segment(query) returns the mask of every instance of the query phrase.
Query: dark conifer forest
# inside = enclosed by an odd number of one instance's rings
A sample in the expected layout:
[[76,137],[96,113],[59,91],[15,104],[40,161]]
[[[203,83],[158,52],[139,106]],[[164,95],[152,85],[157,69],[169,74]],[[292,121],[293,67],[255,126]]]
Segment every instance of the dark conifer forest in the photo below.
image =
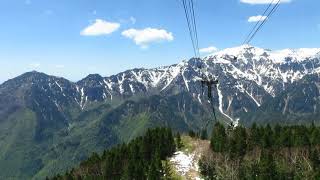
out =
[[64,179],[68,180],[75,179],[106,179],[110,180],[127,179],[134,179],[138,180],[149,179],[159,179],[165,175],[169,175],[170,167],[162,161],[173,155],[176,149],[176,144],[171,129],[165,128],[155,128],[157,129],[147,130],[144,136],[136,138],[127,144],[119,145],[109,150],[104,151],[102,155],[94,153],[85,161],[81,162],[78,168],[68,171],[63,175],[57,175],[51,179],[53,180]]
[[[254,123],[249,129],[241,126],[235,127],[231,126],[227,127],[220,123],[216,123],[213,128],[210,138],[210,149],[202,155],[198,163],[201,176],[205,179],[249,179],[267,180],[272,179],[320,179],[320,128],[313,125],[309,126],[298,125],[294,126],[284,126],[274,125],[258,126]],[[168,128],[148,129],[144,136],[139,137],[126,144],[119,145],[109,150],[105,150],[101,155],[94,153],[86,160],[80,163],[79,167],[70,170],[63,174],[50,178],[55,180],[88,179],[106,179],[110,180],[127,179],[134,179],[138,180],[143,179],[153,180],[162,179],[176,179],[171,176],[173,170],[171,166],[168,162],[168,158],[172,157],[175,151],[185,146],[182,141],[182,136],[188,135],[173,134],[172,130]],[[191,139],[203,139],[200,132],[197,134],[191,131],[188,136],[192,135]]]
[[[313,125],[307,127],[302,125],[282,127],[284,126],[275,125],[273,128],[269,125],[265,126],[258,126],[254,123],[251,128],[245,128],[240,126],[235,128],[225,128],[222,124],[218,123],[214,125],[210,142],[212,151],[204,154],[199,163],[201,174],[207,179],[284,179],[320,179],[320,128]],[[222,172],[221,168],[225,169]]]

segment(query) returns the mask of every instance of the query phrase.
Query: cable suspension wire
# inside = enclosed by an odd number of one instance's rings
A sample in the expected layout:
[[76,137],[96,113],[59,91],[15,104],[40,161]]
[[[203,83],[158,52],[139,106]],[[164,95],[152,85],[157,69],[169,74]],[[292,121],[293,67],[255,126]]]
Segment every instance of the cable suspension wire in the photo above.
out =
[[193,28],[192,28],[190,23],[188,10],[186,2],[186,0],[181,0],[184,8],[185,13],[185,17],[187,21],[189,32],[192,43],[193,49],[195,56],[196,56],[197,52],[196,54],[196,49],[194,41],[193,30]]
[[189,34],[190,32],[190,37],[191,39],[194,52],[196,58],[198,58],[200,57],[199,50],[198,39],[196,23],[195,15],[194,10],[194,5],[193,0],[182,0],[183,8],[184,6],[185,16],[188,24]]
[[268,6],[265,10],[261,17],[260,17],[259,21],[256,22],[256,23],[250,32],[246,37],[243,43],[244,44],[245,44],[254,31],[258,26],[261,22],[270,8],[274,2],[276,0],[272,0]]
[[280,1],[282,0],[278,0],[277,4],[274,6],[267,16],[267,17],[260,25],[257,29],[248,40],[247,43],[247,44],[250,43],[260,29],[264,26],[267,21],[267,19],[269,19],[274,13],[278,8],[280,5]]
[[[244,44],[249,44],[255,36],[260,29],[261,29],[274,13],[276,11],[280,4],[281,0],[278,0],[276,4],[272,7],[273,3],[274,5],[275,0],[272,0],[268,6],[258,22],[255,25],[248,35],[243,43]],[[271,6],[272,8],[270,11]],[[264,15],[268,14],[267,15],[267,16]]]
[[[194,7],[194,0],[181,0],[184,8],[186,20],[187,20],[188,26],[189,31],[195,56],[195,58],[200,58],[199,44],[196,17]],[[204,91],[204,88],[207,87],[208,99],[207,99],[210,105],[210,109],[212,110],[215,122],[216,120],[217,122],[216,111],[214,105],[214,103],[212,93],[214,86],[215,88],[219,81],[210,76],[209,76],[201,71],[205,68],[203,68],[201,62],[202,61],[195,61],[197,62],[198,74],[200,76],[201,88],[201,93],[199,94],[203,95]],[[205,124],[205,128],[206,130],[209,123],[209,119]]]
[[194,1],[192,0],[190,0],[191,4],[192,13],[193,19],[194,29],[196,40],[196,45],[198,56],[199,57],[200,57],[199,46],[198,34],[197,27],[196,18],[194,8]]

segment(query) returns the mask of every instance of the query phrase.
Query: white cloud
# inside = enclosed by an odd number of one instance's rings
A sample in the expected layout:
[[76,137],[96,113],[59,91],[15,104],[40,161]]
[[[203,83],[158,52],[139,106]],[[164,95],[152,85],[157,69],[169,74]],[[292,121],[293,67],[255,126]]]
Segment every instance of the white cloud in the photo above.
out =
[[122,32],[122,34],[123,36],[133,40],[135,43],[143,48],[147,48],[149,43],[165,41],[170,41],[174,40],[173,34],[171,32],[167,32],[167,31],[163,29],[147,28],[145,29],[140,29],[142,30],[134,29],[129,29]]
[[109,22],[106,21],[101,19],[96,19],[94,23],[85,28],[80,34],[84,36],[97,36],[110,34],[114,32],[119,29],[120,25],[119,23]]
[[248,22],[254,22],[263,21],[268,17],[266,16],[259,15],[257,16],[252,16],[248,18]]
[[135,24],[136,22],[136,18],[135,18],[131,16],[129,19],[132,24]]
[[[268,4],[272,2],[272,0],[240,0],[240,2],[248,4]],[[291,2],[291,0],[281,0],[280,3],[287,3]],[[279,1],[273,1],[273,4],[275,4]]]
[[211,46],[209,47],[200,49],[200,51],[199,49],[200,53],[209,54],[213,53],[219,50],[217,49],[219,48],[213,47],[215,46]]

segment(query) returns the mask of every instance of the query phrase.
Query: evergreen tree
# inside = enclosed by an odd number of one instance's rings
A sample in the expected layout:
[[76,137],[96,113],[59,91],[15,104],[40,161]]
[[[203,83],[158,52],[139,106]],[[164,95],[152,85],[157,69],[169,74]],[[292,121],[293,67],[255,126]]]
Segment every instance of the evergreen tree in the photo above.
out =
[[256,162],[255,162],[251,164],[248,175],[248,179],[257,179],[257,177],[259,173],[259,164]]
[[291,132],[290,128],[284,128],[280,135],[279,140],[280,143],[279,144],[283,147],[292,147],[293,143],[292,135]]
[[274,135],[273,137],[274,143],[273,143],[275,147],[280,147],[280,145],[281,145],[279,141],[281,133],[282,129],[283,130],[281,126],[278,124],[276,124],[274,128]]
[[147,178],[152,179],[161,179],[165,173],[169,174],[168,166],[166,166],[165,172],[163,168],[162,161],[171,156],[174,152],[176,147],[174,138],[171,129],[167,128],[156,128],[151,130],[149,129],[143,137],[139,137],[126,144],[119,145],[103,152],[102,156],[100,156],[96,153],[94,153],[86,160],[80,163],[79,170],[75,171],[66,172],[63,176],[59,175],[56,176],[52,179],[62,180],[66,180],[77,177],[77,179],[81,180],[81,176],[87,179],[105,179],[116,180],[120,179],[125,180],[129,179],[136,180],[143,180]]
[[176,145],[178,149],[181,149],[183,146],[180,133],[178,132],[176,136]]
[[315,147],[311,152],[310,156],[310,160],[312,164],[312,166],[315,171],[320,171],[320,153]]
[[190,130],[188,134],[189,136],[193,138],[196,137],[196,133],[192,130]]
[[306,146],[310,144],[308,136],[308,131],[306,127],[304,126],[298,126],[294,127],[294,132],[293,130],[294,138],[294,142],[293,142],[295,146]]
[[314,128],[311,134],[310,140],[311,144],[315,146],[316,145],[320,145],[320,132],[319,128]]
[[208,138],[207,131],[206,129],[202,129],[200,138],[202,139],[200,140],[206,140]]
[[198,162],[200,174],[204,176],[205,178],[206,179],[211,180],[216,179],[216,172],[214,162],[208,162],[205,158],[203,155]]
[[163,166],[163,170],[164,178],[162,179],[167,180],[172,180],[172,178],[173,172],[171,167],[168,161],[165,161]]
[[253,123],[251,127],[249,132],[248,143],[248,149],[251,150],[255,147],[259,145],[260,144],[259,139],[260,141],[259,133],[259,129],[258,131],[257,124],[255,123]]
[[270,125],[268,124],[265,129],[264,132],[262,140],[262,144],[264,148],[269,148],[273,146],[274,145],[273,136],[273,131]]
[[238,172],[238,179],[241,180],[245,180],[249,178],[251,177],[249,174],[249,177],[248,176],[247,172],[246,172],[248,168],[244,165],[245,164],[240,162]]
[[73,175],[69,172],[67,172],[66,175],[66,180],[74,180],[74,179]]
[[214,125],[213,131],[212,129],[211,143],[211,147],[213,151],[217,152],[221,152],[225,151],[225,146],[227,142],[226,134],[224,126],[218,122]]
[[163,173],[162,165],[159,153],[157,151],[149,167],[148,175],[147,179],[150,180],[157,180],[161,179],[162,175],[163,177],[162,171]]
[[243,157],[244,156],[246,152],[247,144],[246,140],[247,138],[246,129],[243,127],[240,126],[236,127],[236,128],[233,133],[233,137],[235,144],[236,155],[239,157]]
[[[167,140],[168,146],[167,144],[168,149],[167,156],[170,155],[171,155],[175,152],[176,148],[176,145],[174,139],[173,134],[171,129],[167,128],[166,131],[167,129]],[[180,140],[181,142],[181,138],[180,136]]]
[[259,165],[259,178],[268,180],[269,179],[276,179],[277,175],[275,162],[274,161],[272,152],[268,150],[263,150],[261,153],[261,155]]

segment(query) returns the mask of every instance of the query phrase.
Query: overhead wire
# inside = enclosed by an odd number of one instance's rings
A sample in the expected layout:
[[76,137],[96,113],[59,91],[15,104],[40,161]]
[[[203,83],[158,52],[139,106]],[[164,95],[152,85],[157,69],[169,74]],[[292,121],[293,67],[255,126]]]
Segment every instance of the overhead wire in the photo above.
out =
[[264,26],[267,21],[267,19],[269,19],[274,13],[278,8],[280,5],[280,1],[282,0],[278,0],[277,4],[274,6],[267,16],[268,17],[264,19],[264,20],[259,26],[256,30],[251,36],[248,40],[247,43],[247,44],[250,43],[260,29]]
[[[187,20],[189,32],[194,52],[195,56],[195,58],[200,58],[199,42],[198,37],[198,31],[197,27],[196,16],[194,8],[194,0],[181,0],[183,5],[184,10],[186,19]],[[198,67],[199,72],[198,72],[202,79],[201,82],[201,86],[202,86],[201,90],[201,94],[202,96],[203,92],[204,85],[208,86],[208,101],[211,106],[211,110],[213,111],[214,120],[217,121],[216,113],[213,100],[212,93],[212,86],[216,83],[211,79],[209,77],[205,77],[203,73],[201,71],[202,67],[201,63]],[[208,127],[209,121],[207,121],[205,125],[206,129]]]
[[[278,0],[275,5],[272,7],[273,4],[274,4],[275,0],[272,0],[259,20],[247,36],[244,42],[243,41],[243,45],[245,44],[249,44],[256,35],[259,30],[261,29],[274,13],[278,8],[280,4],[281,0]],[[270,11],[271,6],[272,8],[271,10]],[[268,14],[267,15],[267,16],[264,15]]]
[[191,2],[192,15],[193,17],[194,30],[196,42],[195,41],[198,55],[198,57],[200,57],[199,46],[198,34],[197,27],[196,18],[194,8],[194,1],[192,0],[188,1]]
[[198,58],[200,57],[198,42],[198,38],[195,15],[194,11],[194,7],[193,0],[181,0],[184,8],[186,20],[187,20],[188,27],[190,36],[192,43],[193,48],[195,57]]
[[188,27],[191,40],[193,48],[193,50],[196,57],[197,52],[196,54],[196,49],[194,41],[193,30],[193,28],[192,28],[190,23],[188,10],[186,2],[186,0],[181,0],[184,8],[185,14],[185,19],[186,17]]
[[250,32],[246,37],[243,43],[244,44],[245,44],[254,31],[258,26],[261,22],[270,8],[275,0],[272,0],[268,6],[265,10],[263,14],[262,14],[260,18],[256,23]]

